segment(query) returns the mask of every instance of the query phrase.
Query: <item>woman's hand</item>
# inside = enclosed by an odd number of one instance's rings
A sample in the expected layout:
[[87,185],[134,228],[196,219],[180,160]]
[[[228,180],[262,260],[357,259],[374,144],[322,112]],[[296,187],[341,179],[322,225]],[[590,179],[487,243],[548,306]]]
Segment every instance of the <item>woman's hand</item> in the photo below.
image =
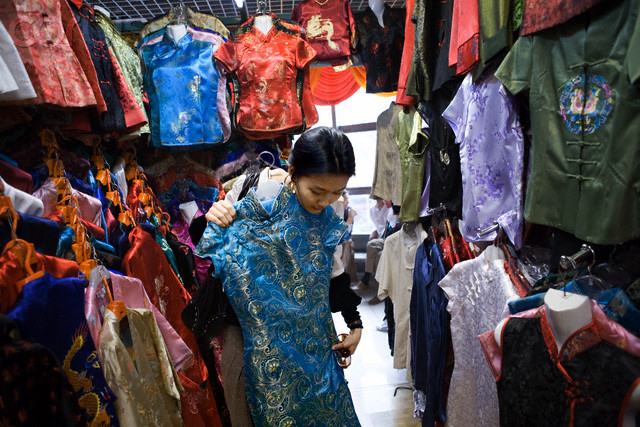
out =
[[351,330],[348,336],[341,342],[332,346],[332,350],[348,349],[352,356],[355,352],[357,347],[361,339],[362,330],[361,328],[357,328]]
[[348,214],[346,222],[348,224],[352,224],[354,223],[354,219],[357,215],[357,212],[352,208],[348,208]]
[[222,227],[227,227],[232,224],[236,217],[236,212],[232,204],[226,200],[222,200],[214,203],[206,214],[206,219]]

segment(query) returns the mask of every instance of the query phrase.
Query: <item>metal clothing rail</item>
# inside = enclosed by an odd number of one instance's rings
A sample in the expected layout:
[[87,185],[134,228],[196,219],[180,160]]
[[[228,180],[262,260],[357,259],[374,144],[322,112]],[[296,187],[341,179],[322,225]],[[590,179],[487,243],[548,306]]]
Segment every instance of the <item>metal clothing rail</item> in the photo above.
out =
[[[103,6],[111,15],[111,19],[116,22],[146,21],[166,13],[180,1],[176,0],[89,0],[89,4]],[[240,19],[241,11],[236,5],[234,0],[181,0],[185,5],[200,12],[212,14],[221,19]],[[267,2],[271,11],[281,16],[290,17],[295,5],[302,0],[271,0]],[[351,0],[351,7],[354,12],[360,12],[368,9],[368,0]],[[247,9],[251,15],[258,9],[257,0],[245,0]],[[384,0],[390,7],[404,7],[406,0]]]

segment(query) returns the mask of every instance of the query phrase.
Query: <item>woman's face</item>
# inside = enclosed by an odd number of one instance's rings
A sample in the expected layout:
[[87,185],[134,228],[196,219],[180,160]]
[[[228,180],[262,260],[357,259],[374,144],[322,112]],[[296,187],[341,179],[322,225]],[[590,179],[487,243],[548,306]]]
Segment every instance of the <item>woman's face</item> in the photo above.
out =
[[304,176],[296,178],[295,182],[296,194],[303,207],[308,211],[314,214],[319,214],[326,207],[338,200],[346,188],[349,177],[345,175],[324,174],[318,175]]

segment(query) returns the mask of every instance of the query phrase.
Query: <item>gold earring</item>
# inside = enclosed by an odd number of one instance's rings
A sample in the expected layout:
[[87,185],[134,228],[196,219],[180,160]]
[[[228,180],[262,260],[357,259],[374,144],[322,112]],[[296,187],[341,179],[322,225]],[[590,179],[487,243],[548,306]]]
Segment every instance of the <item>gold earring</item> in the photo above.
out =
[[292,177],[288,177],[288,182],[287,184],[289,188],[292,192],[294,194],[296,193],[296,189],[295,182]]

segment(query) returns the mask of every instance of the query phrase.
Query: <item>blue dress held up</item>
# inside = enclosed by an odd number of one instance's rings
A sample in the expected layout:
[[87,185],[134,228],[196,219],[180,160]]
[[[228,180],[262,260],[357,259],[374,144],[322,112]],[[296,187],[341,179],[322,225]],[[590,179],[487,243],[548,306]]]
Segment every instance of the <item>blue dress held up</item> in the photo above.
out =
[[348,387],[331,346],[338,342],[329,307],[329,287],[333,252],[345,237],[347,227],[330,206],[317,215],[305,210],[291,191],[284,187],[275,200],[261,205],[253,191],[236,205],[237,218],[229,228],[223,229],[210,222],[197,249],[198,254],[212,259],[230,302],[241,324],[244,340],[244,357],[248,403],[255,426],[360,426]]

